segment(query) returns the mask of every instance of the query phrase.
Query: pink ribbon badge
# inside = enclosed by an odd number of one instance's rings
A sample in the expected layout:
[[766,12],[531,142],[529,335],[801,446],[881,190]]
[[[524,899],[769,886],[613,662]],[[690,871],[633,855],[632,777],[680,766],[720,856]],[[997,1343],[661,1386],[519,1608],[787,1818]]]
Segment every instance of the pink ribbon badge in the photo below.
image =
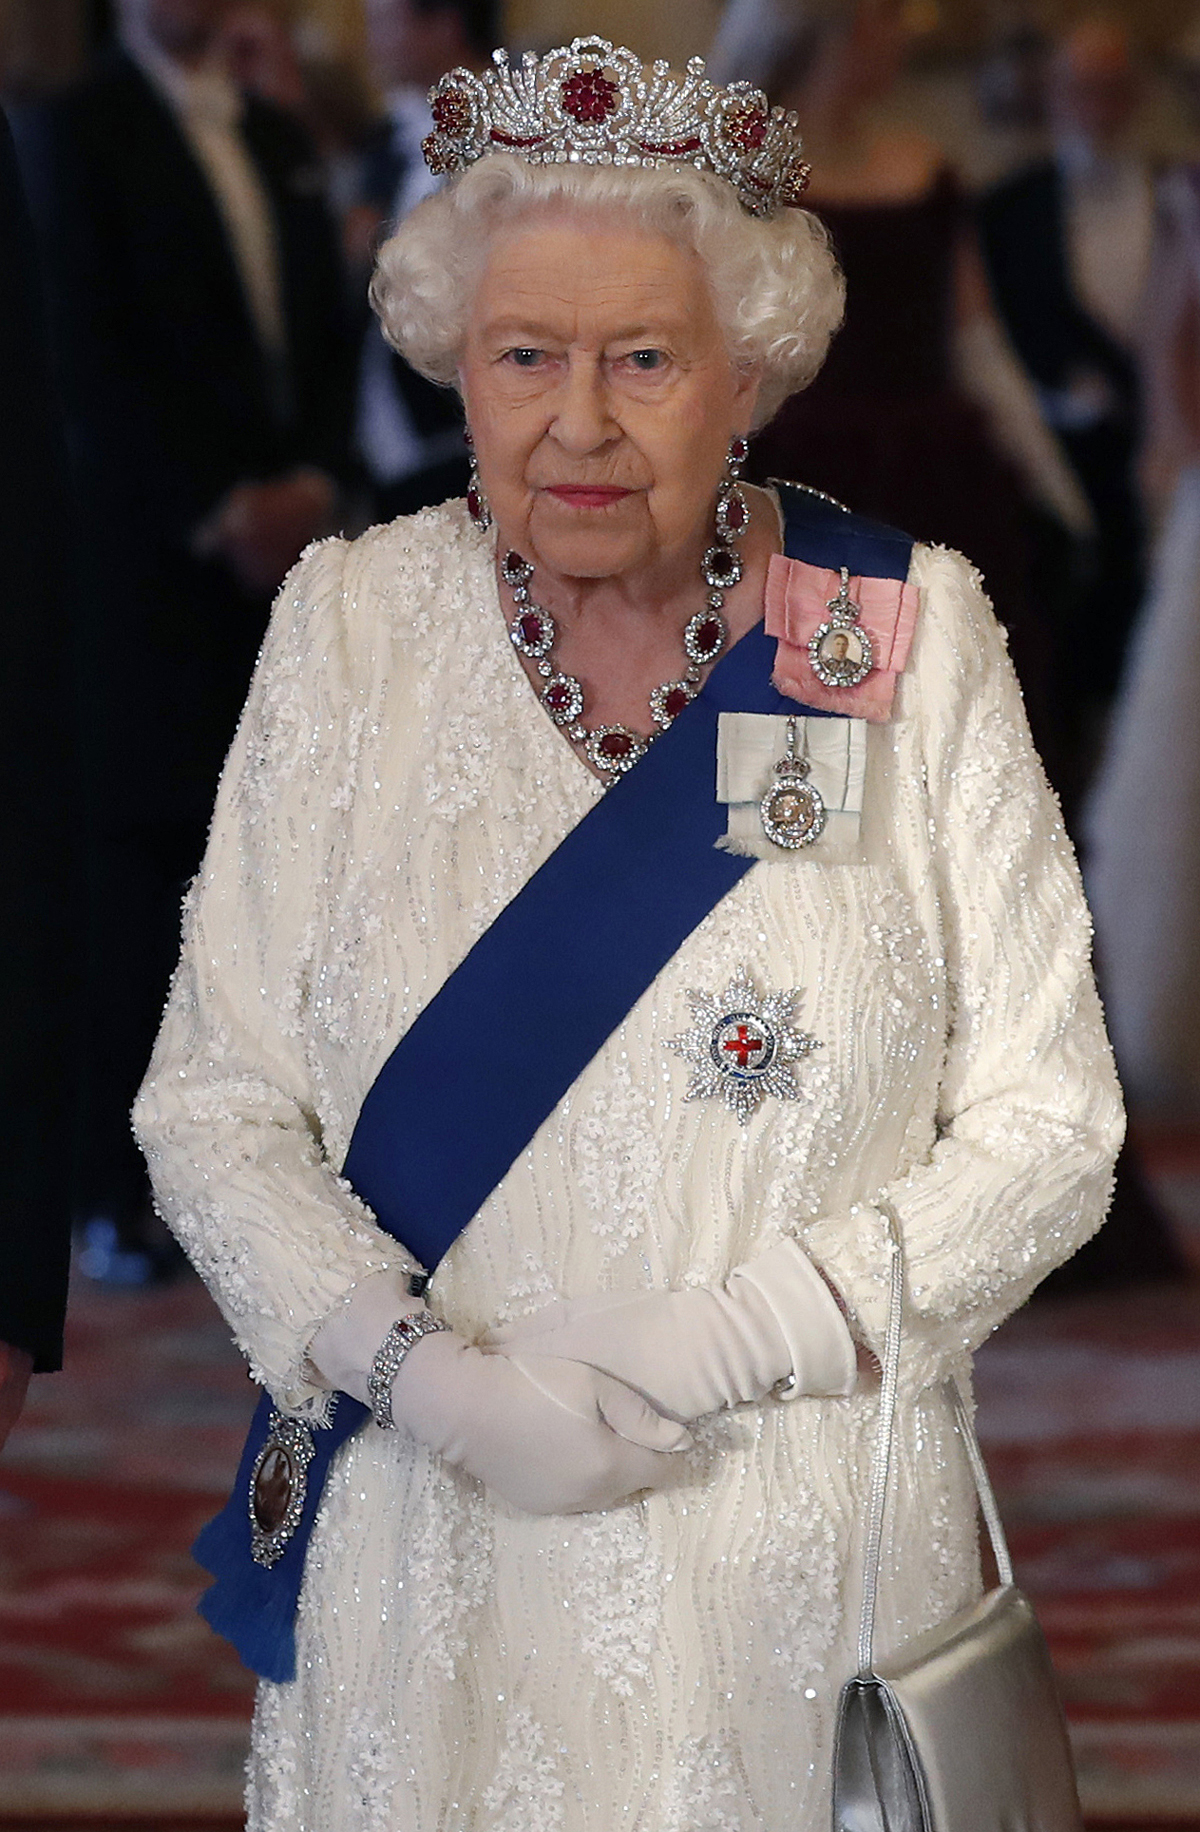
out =
[[890,718],[897,677],[906,664],[916,623],[920,595],[914,586],[891,578],[850,577],[848,597],[861,608],[859,622],[871,641],[873,664],[869,673],[856,686],[832,687],[820,680],[813,668],[808,645],[820,626],[831,621],[830,603],[839,596],[841,574],[777,554],[769,562],[765,599],[765,630],[779,640],[772,680],[780,692],[817,709],[883,723]]

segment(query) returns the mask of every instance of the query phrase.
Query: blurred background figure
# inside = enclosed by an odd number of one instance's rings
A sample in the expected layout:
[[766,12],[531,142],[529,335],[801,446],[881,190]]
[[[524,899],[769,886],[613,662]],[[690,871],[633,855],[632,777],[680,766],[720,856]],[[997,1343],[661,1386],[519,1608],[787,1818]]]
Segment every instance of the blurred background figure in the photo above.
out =
[[375,83],[386,99],[386,114],[366,159],[356,241],[361,258],[362,304],[357,421],[357,445],[372,485],[373,518],[383,520],[465,493],[469,469],[458,396],[425,380],[385,343],[375,316],[366,310],[366,285],[378,241],[430,191],[435,183],[422,156],[421,143],[433,126],[427,91],[444,72],[458,66],[483,69],[499,36],[499,0],[367,0],[368,40]]
[[1200,1111],[1200,259],[1200,165],[1174,169],[1163,178],[1143,342],[1146,442],[1141,474],[1158,523],[1150,588],[1131,646],[1126,680],[1088,812],[1088,882],[1104,964],[1110,1024],[1129,1092],[1148,1110],[1194,1118]]
[[1094,511],[1096,543],[1090,581],[1059,604],[1053,686],[1068,764],[1059,783],[1071,815],[1092,766],[1101,719],[1116,690],[1144,579],[1144,532],[1134,473],[1141,410],[1135,346],[1149,265],[1154,215],[1153,177],[1147,161],[1128,145],[1141,83],[1125,28],[1107,19],[1087,19],[1073,27],[1059,43],[1049,65],[1048,98],[1054,153],[1006,179],[983,199],[978,217],[991,288],[1014,346],[1038,386],[1043,411],[1068,456]]
[[[1081,688],[1068,676],[1075,698],[1063,706],[1063,671],[1078,664],[1061,636],[1079,596],[1078,579],[1109,536],[1098,527],[1109,497],[1092,494],[997,315],[980,250],[973,208],[943,146],[892,106],[913,46],[905,0],[858,0],[812,19],[793,38],[777,77],[777,98],[800,113],[814,170],[807,201],[828,226],[847,280],[846,320],[815,383],[790,401],[753,444],[755,475],[797,478],[886,521],[974,555],[1008,634],[1038,748],[1052,780],[1073,808],[1077,797]],[[1112,1217],[1103,1232],[1049,1283],[1058,1290],[1171,1274],[1180,1264],[1163,1217],[1146,1185],[1133,1145],[1121,1152]],[[1126,494],[1125,530],[1134,514],[1132,413],[1119,481]],[[1036,232],[1028,256],[1036,269],[1041,256]],[[1137,607],[1122,599],[1125,631]],[[1149,247],[1141,250],[1140,294]]]
[[84,532],[80,652],[87,689],[81,732],[85,761],[86,924],[90,951],[81,1042],[81,1106],[75,1206],[87,1243],[84,1270],[132,1280],[151,1270],[153,1234],[143,1167],[129,1136],[127,1112],[149,1053],[177,946],[180,891],[198,864],[218,772],[240,711],[274,591],[307,542],[332,526],[348,463],[352,357],[338,248],[312,143],[292,113],[234,87],[220,62],[220,35],[234,12],[228,0],[122,0],[120,41],[81,85],[25,122],[26,173],[42,233]]
[[847,280],[847,316],[824,368],[810,388],[792,399],[756,442],[757,474],[799,478],[872,515],[974,555],[1009,631],[1041,750],[1050,754],[1054,736],[1046,713],[1045,646],[1030,596],[1030,574],[1039,524],[1047,517],[1076,536],[1090,532],[1090,511],[992,311],[966,197],[939,144],[885,110],[904,70],[910,42],[902,0],[862,0],[812,24],[798,37],[780,80],[780,99],[800,113],[814,170],[808,202],[827,224]]
[[976,71],[975,92],[979,115],[974,155],[993,181],[1044,156],[1047,150],[1047,71],[1051,46],[1048,35],[1035,18],[1022,10],[1010,21],[1001,23],[981,55]]
[[768,90],[775,86],[781,69],[812,22],[813,9],[807,0],[730,0],[724,8],[707,59],[708,73],[712,81],[723,85],[735,80],[747,81]]
[[237,90],[246,97],[252,95],[301,117],[305,114],[308,99],[305,78],[294,34],[293,7],[282,0],[232,0],[222,19],[216,42],[216,58]]
[[[360,61],[333,46],[322,26],[302,16],[299,0],[234,0],[222,23],[216,55],[237,89],[288,111],[303,122],[319,154],[327,198],[340,226],[357,211],[362,187],[364,161],[377,130],[378,108]],[[364,283],[362,272],[355,272],[354,306]]]
[[71,1014],[79,991],[75,969],[80,947],[73,838],[75,698],[67,610],[71,516],[63,434],[43,322],[35,247],[7,122],[0,112],[0,548],[4,556],[4,666],[0,674],[0,770],[6,790],[0,801],[0,854],[6,862],[0,886],[0,1095],[10,1134],[0,1192],[0,1447],[20,1409],[30,1375],[61,1366],[69,1248],[69,1193],[67,1181]]

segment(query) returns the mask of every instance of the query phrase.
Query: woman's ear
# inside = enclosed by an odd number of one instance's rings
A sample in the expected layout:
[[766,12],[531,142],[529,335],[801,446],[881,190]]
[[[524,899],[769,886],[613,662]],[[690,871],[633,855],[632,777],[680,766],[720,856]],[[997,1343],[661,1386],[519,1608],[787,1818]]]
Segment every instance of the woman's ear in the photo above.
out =
[[734,433],[747,438],[755,424],[755,415],[763,374],[763,366],[758,364],[737,367],[736,372],[736,386],[734,400]]

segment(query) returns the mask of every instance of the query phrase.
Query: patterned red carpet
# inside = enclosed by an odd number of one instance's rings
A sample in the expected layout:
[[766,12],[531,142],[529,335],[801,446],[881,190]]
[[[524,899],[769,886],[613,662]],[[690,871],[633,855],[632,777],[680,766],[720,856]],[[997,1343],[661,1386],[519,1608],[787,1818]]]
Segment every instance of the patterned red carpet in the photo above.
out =
[[1123,1295],[1072,1299],[1033,1307],[1010,1322],[979,1359],[980,1426],[1000,1496],[1020,1582],[1032,1593],[1055,1656],[1073,1734],[1085,1807],[1098,1823],[1140,1819],[1200,1826],[1200,1287],[1178,1286]]
[[137,1814],[143,1825],[166,1825],[166,1815],[202,1818],[237,1814],[251,1698],[250,1680],[227,1645],[212,1635],[193,1609],[204,1581],[187,1548],[230,1480],[253,1399],[250,1383],[206,1294],[196,1281],[149,1293],[99,1291],[79,1279],[74,1286],[65,1374],[35,1381],[30,1403],[0,1462],[0,1811],[11,1818]]
[[[253,1395],[206,1296],[194,1282],[146,1295],[100,1293],[77,1284],[66,1374],[41,1381],[0,1465],[0,1826],[60,1832],[79,1826],[225,1832],[236,1825],[251,1689],[236,1660],[192,1611],[202,1581],[186,1550],[230,1478]],[[1089,1817],[1110,1831],[1147,1825],[1200,1826],[1200,1290],[1177,1286],[1120,1297],[1071,1299],[1036,1306],[1010,1323],[980,1358],[981,1419],[1022,1579],[1036,1599],[1062,1675]]]

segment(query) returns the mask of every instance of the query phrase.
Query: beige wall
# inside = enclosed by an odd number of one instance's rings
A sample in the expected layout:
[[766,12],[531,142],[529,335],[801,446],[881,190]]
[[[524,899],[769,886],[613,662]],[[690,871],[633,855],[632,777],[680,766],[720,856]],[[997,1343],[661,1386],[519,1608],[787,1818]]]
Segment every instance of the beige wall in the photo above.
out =
[[[666,56],[678,64],[689,54],[706,49],[722,8],[719,0],[527,0],[507,0],[506,41],[519,46],[562,43],[578,33],[594,31],[632,46],[644,56]],[[0,0],[0,82],[7,64],[9,77],[52,86],[70,76],[77,62],[82,41],[83,0]],[[1037,11],[1049,24],[1101,8],[1123,15],[1142,39],[1152,45],[1166,43],[1200,12],[1200,0],[1033,0]],[[978,36],[990,18],[1007,9],[1002,0],[916,0],[923,15],[940,16],[944,38],[962,41]],[[298,0],[301,10],[324,27],[338,47],[359,53],[363,44],[363,0]]]
[[[706,48],[720,11],[721,0],[689,0],[685,6],[677,0],[507,0],[504,41],[515,45],[543,47],[567,41],[579,34],[595,31],[617,42],[628,44],[645,57],[665,56],[677,62]],[[362,37],[362,0],[303,0],[303,10],[327,29],[340,45],[358,48]]]
[[[594,31],[635,48],[644,56],[667,56],[676,62],[707,48],[721,10],[721,0],[507,0],[506,40],[514,44],[542,46],[564,42],[576,34]],[[1031,7],[1050,25],[1086,12],[1105,11],[1123,16],[1146,44],[1163,45],[1200,13],[1200,0],[1031,0]],[[1013,10],[1012,0],[912,0],[924,20],[940,19],[943,38],[960,43],[977,40],[990,20]],[[304,10],[327,25],[343,44],[360,46],[362,0],[301,0]],[[7,0],[9,4],[32,8],[61,4],[63,0]]]
[[338,47],[358,53],[362,52],[364,37],[362,0],[301,0],[301,11],[325,28]]
[[596,33],[636,50],[643,58],[665,57],[680,65],[691,55],[705,53],[721,10],[719,0],[673,0],[668,5],[652,0],[508,0],[507,27],[511,41],[536,48],[562,43],[582,33]]

